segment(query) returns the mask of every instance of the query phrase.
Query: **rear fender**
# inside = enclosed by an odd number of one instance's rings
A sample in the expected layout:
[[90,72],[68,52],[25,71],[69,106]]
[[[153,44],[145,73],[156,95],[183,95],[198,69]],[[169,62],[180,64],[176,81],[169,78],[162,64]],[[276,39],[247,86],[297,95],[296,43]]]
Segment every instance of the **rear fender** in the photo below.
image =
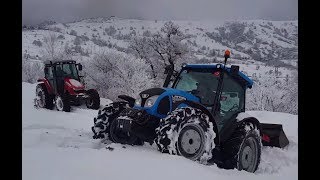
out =
[[135,98],[125,95],[119,95],[118,98],[126,101],[129,103],[130,107],[133,107],[135,102]]
[[260,124],[258,120],[256,118],[252,117],[246,117],[246,118],[239,120],[240,119],[235,119],[231,118],[224,126],[220,131],[220,140],[222,143],[229,140],[229,139],[232,135],[235,130],[244,123],[249,122],[253,124],[258,128],[260,134]]
[[287,146],[289,143],[289,141],[284,132],[281,124],[274,124],[260,123],[256,118],[252,117],[248,117],[238,122],[239,123],[250,122],[256,125],[259,130],[261,138],[261,143],[262,141],[263,146],[267,146],[283,148]]
[[245,118],[239,121],[237,121],[237,127],[241,124],[247,122],[249,122],[257,126],[257,127],[261,134],[261,129],[260,122],[254,117],[248,117],[246,118]]
[[37,81],[39,84],[44,83],[45,86],[47,90],[48,94],[52,94],[53,92],[53,90],[50,84],[49,85],[49,81],[45,78],[40,78],[42,79],[38,79]]

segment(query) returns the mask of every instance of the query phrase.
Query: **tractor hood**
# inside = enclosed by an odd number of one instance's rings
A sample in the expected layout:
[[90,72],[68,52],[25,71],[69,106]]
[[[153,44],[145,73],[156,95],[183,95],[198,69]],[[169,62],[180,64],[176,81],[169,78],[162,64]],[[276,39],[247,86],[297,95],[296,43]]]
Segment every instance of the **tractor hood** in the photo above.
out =
[[165,92],[167,95],[174,96],[179,96],[184,97],[188,100],[199,102],[199,98],[185,91],[180,90],[171,88],[165,88]]
[[171,111],[176,108],[180,103],[181,105],[181,101],[188,100],[192,101],[199,102],[199,98],[187,92],[181,90],[169,88],[152,88],[141,92],[138,97],[135,101],[134,108],[136,109],[143,110],[150,114],[159,118],[163,118],[166,117],[167,113]]
[[81,90],[85,88],[84,85],[77,80],[70,78],[65,78],[65,80],[64,80],[66,85],[73,89],[77,90]]
[[[157,100],[155,101],[159,103],[161,100],[163,98],[168,96],[172,98],[173,97],[175,97],[189,100],[199,102],[199,98],[187,92],[181,90],[170,88],[152,88],[141,92],[139,95],[141,99],[141,103],[142,107],[143,107],[146,101],[151,97],[158,96]],[[156,102],[155,104],[157,104]]]
[[191,94],[187,92],[181,90],[170,88],[152,88],[141,92],[139,95],[142,99],[146,99],[152,96],[159,95],[177,95],[196,100],[198,98]]

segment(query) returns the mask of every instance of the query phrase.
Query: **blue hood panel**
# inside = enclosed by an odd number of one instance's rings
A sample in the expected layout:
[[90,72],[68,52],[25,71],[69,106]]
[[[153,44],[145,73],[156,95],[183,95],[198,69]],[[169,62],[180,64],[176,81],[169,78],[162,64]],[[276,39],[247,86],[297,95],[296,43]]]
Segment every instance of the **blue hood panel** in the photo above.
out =
[[180,96],[184,97],[188,100],[192,101],[199,102],[199,98],[187,92],[181,90],[170,88],[163,88],[164,92],[159,95],[159,96],[152,107],[148,107],[134,106],[135,109],[145,110],[148,113],[157,117],[162,118],[166,117],[168,115],[160,114],[157,111],[161,100],[166,97],[170,97],[170,108],[172,111],[172,96]]
[[187,92],[181,90],[170,88],[164,88],[166,91],[163,93],[169,95],[182,96],[186,98],[188,99],[186,100],[189,100],[199,102],[199,98]]

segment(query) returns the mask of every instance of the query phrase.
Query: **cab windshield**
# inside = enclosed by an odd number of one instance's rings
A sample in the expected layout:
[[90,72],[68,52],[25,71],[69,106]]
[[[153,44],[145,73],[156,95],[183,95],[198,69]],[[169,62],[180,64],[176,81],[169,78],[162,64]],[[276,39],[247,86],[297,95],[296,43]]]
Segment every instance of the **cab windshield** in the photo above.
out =
[[76,67],[76,64],[61,64],[56,66],[56,72],[58,77],[68,77],[74,79],[76,79],[77,81],[78,77],[79,79]]
[[184,70],[180,75],[178,78],[177,82],[175,83],[173,88],[189,92],[199,97],[202,104],[209,106],[212,106],[214,102],[214,99],[219,79],[219,75],[215,75],[212,71],[210,72],[205,72],[201,71],[201,72],[196,71]]

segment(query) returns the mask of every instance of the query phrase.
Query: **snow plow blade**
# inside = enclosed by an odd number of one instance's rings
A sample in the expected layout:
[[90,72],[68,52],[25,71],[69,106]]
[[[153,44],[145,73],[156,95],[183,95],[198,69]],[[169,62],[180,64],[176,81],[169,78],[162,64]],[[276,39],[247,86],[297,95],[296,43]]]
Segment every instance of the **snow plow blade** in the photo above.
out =
[[289,143],[289,141],[284,132],[281,124],[271,124],[261,123],[260,125],[262,136],[262,142],[263,146],[269,146],[282,148],[286,147]]

